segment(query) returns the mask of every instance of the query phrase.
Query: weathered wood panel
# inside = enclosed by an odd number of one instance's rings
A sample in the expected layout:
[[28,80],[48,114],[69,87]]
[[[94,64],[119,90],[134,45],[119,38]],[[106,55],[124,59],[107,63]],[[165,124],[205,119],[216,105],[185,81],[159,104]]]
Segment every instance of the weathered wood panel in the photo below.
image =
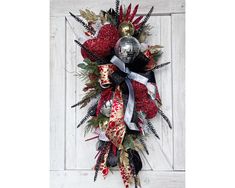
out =
[[[171,64],[155,72],[155,74],[160,74],[161,80],[161,82],[159,88],[163,105],[161,107],[163,111],[167,116],[171,122],[173,122],[172,115],[172,83],[172,73]],[[168,62],[172,62],[171,53],[171,17],[169,16],[160,16],[161,20],[160,21],[161,25],[159,34],[161,39],[160,44],[164,46],[163,50],[163,54],[161,62],[163,63]],[[173,130],[169,129],[169,127],[165,120],[159,115],[157,118],[160,118],[162,122],[162,133],[161,137],[162,143],[162,147],[163,151],[166,155],[171,165],[172,168],[173,166]]]
[[185,99],[185,43],[185,17],[182,13],[177,15],[172,15],[172,62],[173,70],[172,75],[173,81],[172,85],[173,91],[173,110],[174,130],[174,170],[185,170]]
[[75,37],[73,32],[70,27],[66,18],[66,33],[65,37],[66,41],[66,70],[65,68],[66,76],[66,127],[66,169],[75,164],[77,160],[75,154],[74,155],[70,155],[71,153],[75,153],[76,144],[76,110],[75,108],[71,108],[71,106],[77,102],[76,99],[76,66],[77,62],[76,55],[76,45],[74,42]]
[[67,74],[67,80],[66,101],[67,109],[66,118],[67,122],[66,127],[66,169],[91,169],[95,163],[94,157],[96,154],[96,140],[85,142],[85,139],[95,135],[88,134],[86,138],[84,136],[85,124],[78,129],[77,130],[76,126],[81,120],[85,115],[87,111],[87,107],[81,109],[78,107],[74,109],[70,109],[72,105],[81,100],[84,95],[83,89],[85,81],[75,75],[80,72],[77,64],[81,63],[83,60],[80,53],[80,47],[73,41],[83,35],[83,28],[72,18],[69,15],[66,19],[66,38],[67,52],[66,56]]
[[[123,183],[120,175],[119,172],[115,171],[114,172],[109,174],[107,178],[105,179],[99,174],[98,178],[96,182],[92,182],[93,181],[94,173],[93,171],[51,171],[51,188],[76,188],[97,187],[97,188],[124,187]],[[164,172],[144,171],[140,172],[141,183],[142,187],[147,188],[183,188],[185,187],[184,182],[185,177],[184,176],[184,172],[172,172],[174,171]],[[88,186],[88,182],[91,182],[89,184]]]
[[[149,148],[150,155],[146,157],[153,170],[172,170],[173,161],[172,136],[173,133],[168,127],[160,116],[158,116],[152,120],[151,120],[158,133],[160,137],[160,141],[153,136],[150,136],[146,142]],[[149,22],[153,27],[151,31],[152,35],[148,39],[148,44],[153,45],[159,44],[164,46],[163,51],[163,55],[162,62],[171,61],[171,16],[152,16],[149,21]],[[171,120],[171,106],[172,102],[171,89],[171,73],[171,67],[169,66],[159,70],[155,70],[155,76],[159,91],[162,98],[163,105],[162,107],[165,112]]]
[[50,62],[50,134],[51,132],[50,141],[50,152],[51,150],[50,160],[51,170],[60,170],[64,169],[65,157],[64,159],[65,141],[65,135],[64,137],[65,131],[65,17],[60,18],[51,18],[51,32],[50,41],[51,45]]
[[[108,10],[111,7],[115,8],[115,0],[104,0],[100,1],[94,0],[51,0],[51,16],[65,16],[69,15],[68,11],[70,11],[76,14],[79,14],[79,9],[83,9],[87,8],[91,10],[92,10],[98,14],[101,8],[104,10]],[[139,8],[138,14],[146,14],[151,7],[152,6],[156,7],[155,8],[153,13],[156,14],[162,14],[179,13],[183,13],[185,10],[185,4],[184,0],[147,0],[143,1],[139,0],[123,0],[120,2],[126,5],[130,3],[134,5],[138,4],[142,5]]]

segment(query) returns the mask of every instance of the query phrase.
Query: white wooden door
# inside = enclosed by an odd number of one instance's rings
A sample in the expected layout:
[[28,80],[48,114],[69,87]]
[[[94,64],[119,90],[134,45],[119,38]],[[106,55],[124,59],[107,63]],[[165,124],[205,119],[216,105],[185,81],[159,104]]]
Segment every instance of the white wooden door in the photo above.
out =
[[[80,48],[74,43],[74,39],[82,35],[83,28],[68,15],[69,11],[79,15],[79,9],[83,9],[88,8],[98,13],[101,8],[105,10],[114,7],[115,1],[105,0],[100,1],[94,0],[51,0],[51,91],[51,168],[51,188],[86,188],[90,187],[105,188],[118,188],[123,187],[122,180],[118,170],[114,170],[105,180],[100,175],[97,181],[93,182],[94,171],[92,169],[95,163],[94,157],[96,153],[95,145],[96,141],[85,142],[83,126],[78,129],[75,127],[84,115],[87,109],[71,109],[71,106],[81,99],[83,95],[82,89],[84,84],[80,79],[75,76],[77,69],[76,65],[82,61],[80,54]],[[164,111],[170,119],[173,125],[173,130],[169,129],[166,124],[159,116],[152,121],[161,138],[160,142],[153,136],[148,139],[147,143],[150,155],[140,154],[144,165],[143,169],[140,173],[141,183],[143,188],[184,188],[184,182],[185,163],[184,154],[184,129],[184,96],[185,90],[184,85],[185,53],[185,34],[184,25],[185,21],[184,4],[184,0],[123,0],[122,3],[127,4],[140,4],[139,14],[146,14],[153,4],[155,8],[153,15],[149,21],[153,27],[152,35],[149,39],[149,44],[160,44],[164,46],[162,62],[170,61],[171,65],[163,68],[155,72],[156,78],[162,99]]]

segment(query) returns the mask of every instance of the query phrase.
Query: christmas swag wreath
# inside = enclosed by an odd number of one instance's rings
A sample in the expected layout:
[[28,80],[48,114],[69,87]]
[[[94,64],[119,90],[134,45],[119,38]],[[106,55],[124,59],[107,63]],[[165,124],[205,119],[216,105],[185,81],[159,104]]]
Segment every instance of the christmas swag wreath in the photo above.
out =
[[151,27],[147,22],[153,11],[153,6],[145,16],[136,17],[139,4],[131,11],[131,3],[125,10],[124,6],[120,5],[120,1],[116,0],[115,10],[111,8],[107,11],[101,10],[99,16],[87,9],[84,11],[80,10],[81,17],[87,21],[85,22],[79,17],[71,13],[71,16],[79,22],[86,29],[85,34],[87,41],[74,40],[81,48],[81,53],[85,62],[77,64],[81,71],[78,75],[87,80],[84,89],[85,95],[81,101],[71,107],[85,107],[89,102],[93,103],[89,108],[86,115],[77,126],[78,128],[87,121],[85,132],[91,131],[98,135],[88,140],[97,139],[97,152],[96,159],[94,181],[96,181],[99,170],[105,178],[108,175],[110,168],[118,166],[125,186],[127,188],[133,183],[136,187],[140,187],[140,182],[138,174],[142,168],[142,164],[139,152],[143,150],[149,154],[145,141],[147,136],[152,133],[159,139],[159,137],[154,126],[149,120],[153,118],[159,113],[166,121],[171,129],[171,123],[161,109],[161,101],[155,79],[153,70],[160,68],[170,63],[159,64],[159,60],[162,54],[161,50],[162,46],[158,45],[151,46],[145,43],[146,39],[150,34]]

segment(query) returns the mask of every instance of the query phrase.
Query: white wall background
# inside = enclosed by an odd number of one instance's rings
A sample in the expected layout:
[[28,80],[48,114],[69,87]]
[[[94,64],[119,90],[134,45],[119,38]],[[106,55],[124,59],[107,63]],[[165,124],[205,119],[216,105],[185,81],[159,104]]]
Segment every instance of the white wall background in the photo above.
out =
[[[48,64],[49,60],[49,6],[47,1],[12,0],[1,2],[0,21],[1,19],[0,40],[1,59],[0,80],[1,89],[0,96],[0,146],[1,150],[0,161],[1,168],[0,173],[1,178],[0,187],[9,188],[15,187],[36,188],[49,187],[48,168],[49,164],[49,119],[48,115],[49,97],[49,68]],[[187,49],[186,94],[187,146],[186,152],[187,160],[187,176],[186,186],[192,188],[208,188],[235,187],[234,177],[235,159],[234,144],[234,123],[235,90],[233,86],[235,64],[233,63],[234,45],[235,41],[234,13],[235,2],[227,0],[222,1],[187,0]],[[214,102],[223,98],[223,102]],[[14,100],[16,96],[16,90],[18,100]],[[195,54],[200,50],[200,55]],[[217,109],[226,109],[221,111]],[[220,53],[216,53],[219,49]]]
[[[79,9],[83,9],[87,8],[94,11],[98,14],[101,9],[108,9],[115,6],[115,1],[103,1],[104,6],[100,7],[100,2],[91,0],[87,1],[52,1],[51,4],[51,187],[56,188],[60,187],[73,188],[80,186],[85,187],[99,187],[108,188],[111,183],[114,188],[119,187],[122,182],[118,171],[114,171],[114,175],[109,175],[104,182],[101,176],[96,183],[91,182],[95,171],[91,170],[95,163],[94,157],[96,153],[95,148],[96,141],[85,142],[84,133],[84,125],[76,130],[76,125],[84,116],[87,109],[71,109],[71,106],[81,99],[84,94],[82,90],[84,83],[73,74],[78,71],[77,64],[83,61],[80,52],[80,48],[74,43],[74,39],[82,34],[83,28],[74,19],[69,16],[68,12],[71,11],[75,14],[79,14]],[[165,122],[159,116],[152,121],[161,137],[160,142],[152,136],[147,142],[150,155],[141,154],[141,157],[144,165],[143,170],[140,175],[143,187],[154,188],[157,186],[167,188],[169,187],[180,188],[184,187],[185,154],[184,149],[184,128],[184,102],[185,62],[184,58],[185,46],[185,30],[184,1],[150,1],[123,1],[126,5],[140,3],[140,9],[137,14],[146,14],[152,5],[156,7],[149,23],[153,26],[152,35],[149,39],[149,44],[159,44],[164,46],[162,63],[170,61],[171,65],[155,72],[156,77],[163,103],[163,109],[173,124],[173,130],[169,130]]]

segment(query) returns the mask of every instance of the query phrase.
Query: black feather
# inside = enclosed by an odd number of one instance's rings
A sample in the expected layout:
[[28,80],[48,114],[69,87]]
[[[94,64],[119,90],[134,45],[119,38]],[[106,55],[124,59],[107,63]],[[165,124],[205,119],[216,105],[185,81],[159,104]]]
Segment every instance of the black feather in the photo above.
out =
[[113,167],[117,166],[117,165],[119,158],[120,153],[121,152],[117,151],[116,156],[114,154],[112,149],[110,149],[109,154],[107,160],[107,164],[106,162],[107,167]]
[[115,20],[117,28],[119,24],[118,16],[119,18],[119,10],[120,0],[116,0],[115,13]]
[[151,59],[147,58],[145,54],[141,52],[137,55],[137,56],[132,62],[127,64],[127,66],[131,71],[136,72],[145,72],[144,69],[147,64],[150,60]]
[[171,63],[169,62],[167,62],[156,66],[155,69],[158,69],[163,67]]
[[98,140],[96,149],[99,151],[101,151],[104,146],[105,146],[106,142],[104,141]]
[[159,113],[167,123],[170,129],[172,129],[172,126],[170,121],[168,117],[164,114],[162,110],[159,109],[158,111]]
[[148,156],[149,154],[149,150],[148,152],[147,146],[143,138],[144,137],[139,137],[139,140],[142,145],[143,146],[145,151],[147,154]]
[[92,33],[92,35],[95,35],[95,30],[91,27],[78,17],[70,12],[69,12],[72,17],[77,21],[82,24],[83,27],[88,31]]
[[74,40],[80,47],[86,51],[89,55],[90,56],[96,60],[98,64],[106,64],[107,62],[103,59],[102,59],[95,54],[93,53],[82,44],[78,41],[76,40]]
[[96,111],[96,110],[98,103],[97,101],[95,105],[94,103],[94,105],[90,107],[86,115],[85,116],[80,122],[77,126],[78,129],[89,117],[93,116]]
[[104,158],[104,156],[108,147],[110,143],[109,142],[105,142],[102,148],[98,158],[95,166],[95,170],[94,181],[96,181],[98,174],[98,172],[100,168],[100,166]]
[[73,108],[82,104],[82,101],[79,101],[79,102],[75,104],[72,106],[70,107]]
[[150,121],[151,120],[146,119],[147,121],[147,125],[153,134],[159,139],[160,139],[160,138],[156,131],[154,127]]
[[149,19],[153,11],[154,7],[152,6],[151,8],[145,17],[145,18],[142,23],[138,31],[137,32],[137,36],[139,36],[142,32],[143,30],[145,25]]
[[129,160],[131,164],[133,164],[134,171],[134,175],[138,175],[139,171],[141,171],[142,167],[142,163],[139,153],[135,150],[130,149],[128,150]]

